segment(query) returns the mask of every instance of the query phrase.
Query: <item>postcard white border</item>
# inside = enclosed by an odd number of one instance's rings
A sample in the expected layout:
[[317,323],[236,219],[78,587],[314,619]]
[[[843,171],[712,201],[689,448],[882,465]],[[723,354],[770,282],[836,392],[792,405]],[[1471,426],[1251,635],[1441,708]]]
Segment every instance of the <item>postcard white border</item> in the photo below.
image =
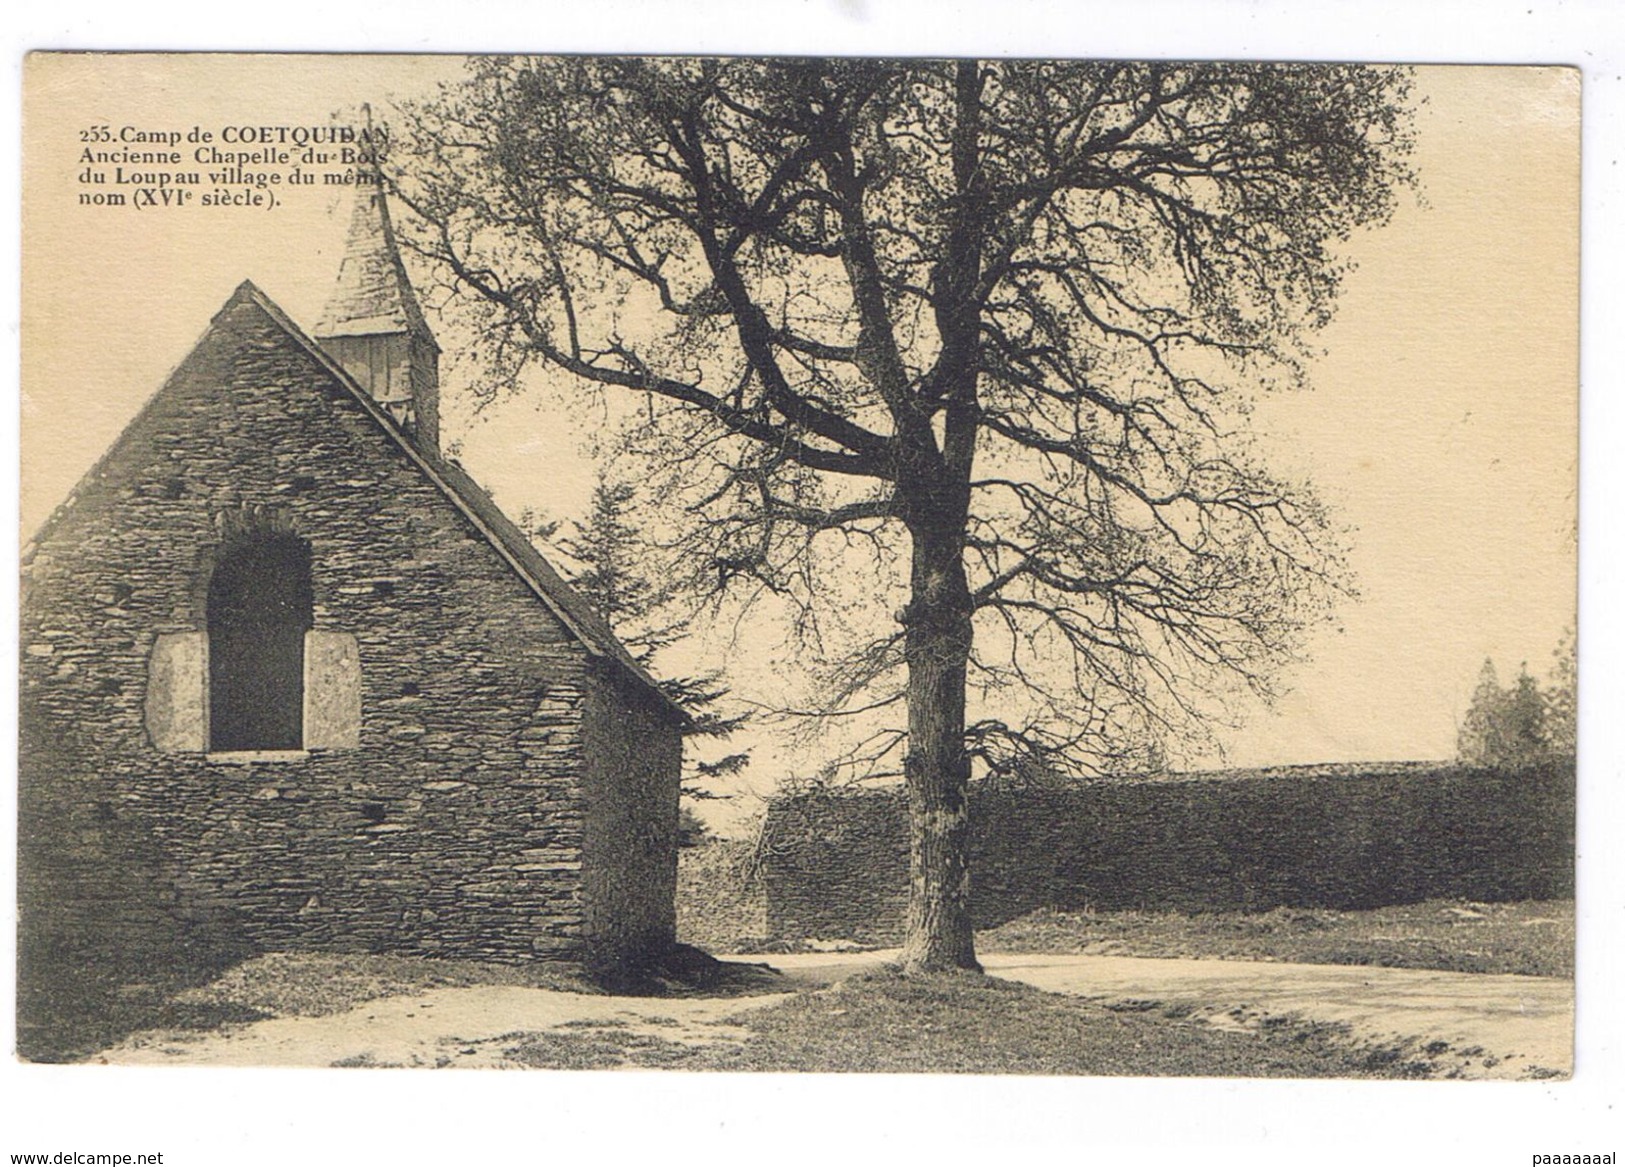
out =
[[[1625,104],[1622,19],[1611,0],[1353,4],[1187,0],[1137,3],[832,0],[689,3],[363,3],[281,0],[273,5],[38,4],[11,19],[4,203],[17,223],[21,57],[30,48],[375,51],[562,51],[1235,57],[1571,64],[1584,69],[1582,336],[1582,707],[1580,1040],[1574,1081],[1542,1084],[1268,1083],[1249,1081],[766,1076],[155,1070],[21,1066],[8,1060],[0,1071],[0,1157],[22,1151],[163,1149],[173,1164],[616,1162],[647,1154],[661,1162],[912,1161],[937,1156],[1174,1163],[1527,1163],[1534,1152],[1618,1152],[1625,1084],[1619,975],[1625,775],[1621,773],[1621,621],[1611,604],[1621,572],[1622,354],[1621,237]],[[0,287],[8,356],[0,444],[10,482],[16,484],[18,280]],[[3,896],[14,912],[15,669],[5,669],[0,734],[7,746]],[[14,929],[8,921],[0,951],[6,970],[3,1033],[11,1045]],[[15,558],[10,561],[5,644],[15,653]],[[8,271],[18,272],[16,230],[3,237]],[[0,511],[16,529],[15,484]]]

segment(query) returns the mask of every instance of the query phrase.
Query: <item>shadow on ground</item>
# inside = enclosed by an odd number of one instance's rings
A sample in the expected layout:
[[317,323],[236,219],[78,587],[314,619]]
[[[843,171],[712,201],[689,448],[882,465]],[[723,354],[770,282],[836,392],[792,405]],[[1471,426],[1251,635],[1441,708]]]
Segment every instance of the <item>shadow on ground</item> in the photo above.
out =
[[17,1056],[30,1062],[53,1063],[77,1061],[138,1031],[155,1028],[206,1032],[224,1025],[262,1019],[270,1014],[231,1002],[186,1001],[186,990],[207,984],[251,954],[208,944],[169,952],[162,960],[79,945],[32,943],[26,940],[19,947],[17,994]]

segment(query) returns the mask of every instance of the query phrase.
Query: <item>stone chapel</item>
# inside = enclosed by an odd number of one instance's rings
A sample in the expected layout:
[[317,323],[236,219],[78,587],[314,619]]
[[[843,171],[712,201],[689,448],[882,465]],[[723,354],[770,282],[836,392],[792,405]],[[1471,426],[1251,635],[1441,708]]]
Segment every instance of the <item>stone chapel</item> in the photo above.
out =
[[451,956],[509,962],[555,959],[613,971],[662,954],[673,945],[680,745],[685,716],[473,480],[439,451],[438,348],[407,278],[381,188],[359,191],[337,284],[321,321],[308,335],[248,281],[220,309],[194,349],[24,550],[20,637],[19,1012],[117,981],[145,963],[277,950],[319,950]]

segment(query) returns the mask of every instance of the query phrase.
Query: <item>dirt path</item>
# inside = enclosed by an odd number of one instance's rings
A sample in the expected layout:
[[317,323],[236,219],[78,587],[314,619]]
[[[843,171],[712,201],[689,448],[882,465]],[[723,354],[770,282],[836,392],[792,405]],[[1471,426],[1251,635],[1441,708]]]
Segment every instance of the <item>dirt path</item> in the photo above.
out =
[[[1572,1062],[1573,988],[1570,980],[1385,968],[1218,960],[1188,960],[1095,956],[996,954],[984,958],[988,972],[1050,991],[1113,1002],[1189,1006],[1189,1015],[1225,1028],[1250,1028],[1286,1015],[1347,1025],[1356,1038],[1377,1043],[1405,1042],[1409,1053],[1426,1056],[1442,1072],[1470,1078],[1515,1078],[1569,1073]],[[280,1017],[202,1034],[140,1033],[93,1059],[122,1064],[329,1066],[334,1064],[449,1067],[514,1066],[510,1052],[526,1033],[589,1036],[594,1029],[700,1045],[744,1041],[749,1031],[734,1022],[741,1014],[785,1000],[789,993],[723,998],[647,998],[585,995],[517,985],[436,989],[375,999],[348,1011],[320,1017]],[[770,963],[785,972],[787,990],[827,984],[894,959],[896,952],[729,957],[741,961]]]
[[316,1017],[280,1017],[203,1034],[152,1032],[136,1034],[90,1061],[129,1065],[180,1064],[188,1065],[486,1067],[515,1065],[507,1055],[522,1034],[553,1031],[584,1033],[597,1029],[656,1036],[669,1041],[702,1044],[744,1040],[749,1032],[726,1021],[740,1012],[785,1000],[783,993],[744,998],[641,998],[580,994],[517,986],[484,986],[440,989],[375,999],[345,1012]]
[[[1098,956],[993,954],[981,958],[988,973],[1050,991],[1117,1002],[1143,1001],[1192,1006],[1192,1014],[1221,1027],[1246,1027],[1267,1017],[1293,1014],[1312,1020],[1346,1024],[1356,1037],[1378,1043],[1410,1041],[1421,1051],[1433,1043],[1432,1060],[1444,1071],[1468,1078],[1515,1078],[1570,1073],[1573,1055],[1574,983],[1560,978],[1475,974],[1365,966],[1318,965],[1230,960],[1195,960]],[[771,961],[787,973],[811,979],[830,979],[895,958],[895,952],[728,958]]]

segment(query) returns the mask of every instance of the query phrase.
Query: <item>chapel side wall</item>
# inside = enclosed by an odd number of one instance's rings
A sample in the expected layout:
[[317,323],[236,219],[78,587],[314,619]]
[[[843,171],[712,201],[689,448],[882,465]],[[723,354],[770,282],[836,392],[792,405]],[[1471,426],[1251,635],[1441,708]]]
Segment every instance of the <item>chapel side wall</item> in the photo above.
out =
[[656,705],[652,696],[623,677],[616,667],[604,664],[592,670],[582,734],[586,752],[586,806],[583,884],[587,906],[587,931],[596,965],[611,975],[668,952],[676,940],[677,831],[681,773],[681,736],[669,713]]
[[[194,935],[221,936],[254,948],[391,952],[508,960],[581,958],[584,909],[580,885],[582,721],[588,686],[587,656],[489,543],[335,382],[254,304],[238,300],[216,322],[210,334],[27,556],[22,614],[23,801],[32,825],[20,847],[22,929],[33,965],[66,978],[75,966],[60,953],[84,952],[86,968],[122,945],[172,948],[164,928],[127,926],[148,913]],[[312,545],[315,628],[353,634],[360,652],[362,696],[359,746],[266,763],[236,764],[153,748],[143,718],[148,659],[158,634],[202,628],[203,574],[221,512],[251,513],[257,508],[288,523]]]

